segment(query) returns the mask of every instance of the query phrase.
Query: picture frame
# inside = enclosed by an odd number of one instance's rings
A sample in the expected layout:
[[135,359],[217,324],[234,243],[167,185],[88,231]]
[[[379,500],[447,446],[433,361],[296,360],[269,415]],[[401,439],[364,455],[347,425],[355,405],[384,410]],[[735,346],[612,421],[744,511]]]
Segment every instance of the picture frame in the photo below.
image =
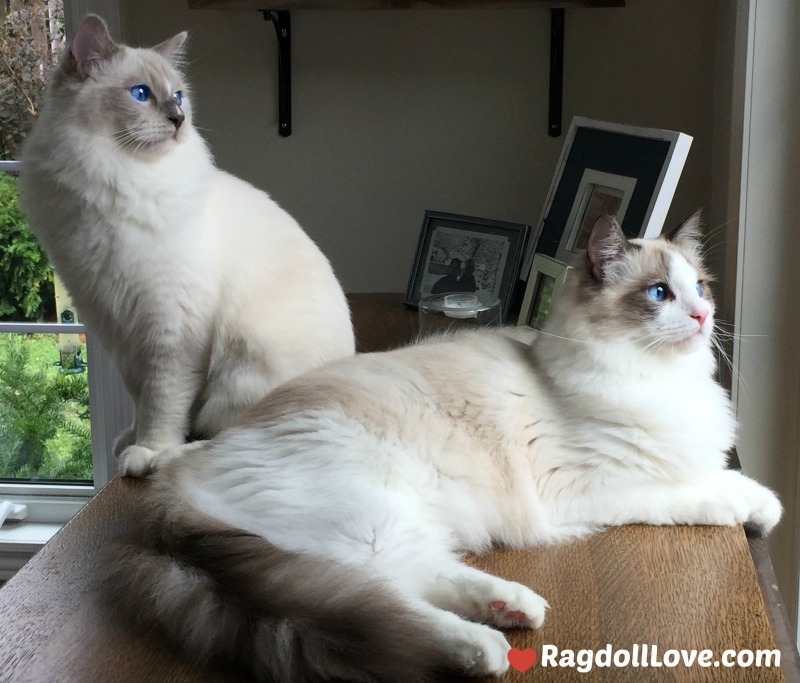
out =
[[628,237],[653,238],[660,234],[692,143],[692,137],[684,133],[660,129],[644,128],[574,117],[568,130],[535,234],[528,247],[522,269],[523,276],[531,271],[534,254],[543,254],[567,265],[575,265],[583,256],[591,227],[600,215],[614,215]]
[[515,284],[519,277],[520,267],[531,226],[503,221],[426,210],[408,283],[405,304],[415,309],[421,298],[435,293],[472,291],[489,293],[500,299],[503,321],[507,317]]
[[518,326],[524,326],[541,330],[554,302],[559,296],[566,280],[569,266],[538,252],[533,259],[517,323]]

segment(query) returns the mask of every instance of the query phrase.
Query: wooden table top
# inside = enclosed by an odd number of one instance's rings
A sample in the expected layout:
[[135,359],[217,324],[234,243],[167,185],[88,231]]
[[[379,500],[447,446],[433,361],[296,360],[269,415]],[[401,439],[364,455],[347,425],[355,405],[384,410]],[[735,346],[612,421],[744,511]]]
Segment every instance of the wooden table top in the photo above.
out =
[[[637,525],[612,529],[577,542],[522,551],[499,550],[470,560],[473,564],[498,575],[527,584],[546,598],[551,606],[541,630],[510,632],[509,641],[516,648],[533,647],[541,656],[543,644],[555,645],[561,650],[601,649],[610,643],[614,649],[632,650],[635,644],[657,645],[660,654],[669,649],[710,649],[718,659],[725,650],[782,650],[781,668],[732,667],[593,668],[590,672],[540,666],[539,661],[525,674],[511,669],[500,682],[537,681],[737,681],[744,683],[800,681],[797,656],[769,574],[769,562],[759,541],[754,542],[756,565],[741,527],[650,527]],[[0,591],[0,683],[238,683],[243,680],[221,670],[199,670],[177,652],[151,635],[131,632],[124,622],[102,608],[93,587],[100,550],[129,525],[145,482],[119,478],[112,481]],[[374,316],[371,324],[413,337],[413,316],[401,309],[396,317]],[[365,295],[354,300],[354,312],[378,310],[384,304],[393,308],[398,299],[389,295]],[[370,347],[372,336],[360,327],[360,348]],[[771,591],[765,603],[761,590]]]

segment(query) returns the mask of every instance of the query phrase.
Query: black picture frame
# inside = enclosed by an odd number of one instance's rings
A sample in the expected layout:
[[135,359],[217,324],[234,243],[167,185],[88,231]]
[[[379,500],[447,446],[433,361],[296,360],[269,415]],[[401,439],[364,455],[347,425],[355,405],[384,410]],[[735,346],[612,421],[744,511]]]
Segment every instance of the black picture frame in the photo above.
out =
[[[507,318],[531,226],[511,222],[426,210],[408,283],[405,304],[416,309],[421,298],[430,294],[454,291],[485,291],[497,296],[501,302],[503,322]],[[454,274],[457,259],[459,274]],[[467,275],[472,275],[472,282]]]

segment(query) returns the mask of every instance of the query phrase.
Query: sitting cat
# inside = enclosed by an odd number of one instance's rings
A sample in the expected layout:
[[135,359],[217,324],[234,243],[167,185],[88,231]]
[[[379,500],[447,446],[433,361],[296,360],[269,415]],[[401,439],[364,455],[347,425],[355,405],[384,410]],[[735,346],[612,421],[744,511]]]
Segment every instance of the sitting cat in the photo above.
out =
[[116,443],[123,473],[144,473],[155,452],[182,443],[189,434],[211,437],[275,386],[309,369],[354,353],[354,340],[347,301],[327,259],[293,219],[262,191],[216,168],[208,148],[192,124],[192,96],[179,68],[185,32],[152,49],[134,49],[113,43],[102,20],[91,15],[83,21],[50,82],[44,109],[24,147],[21,196],[32,230],[42,242],[92,334],[111,354],[136,405],[135,424]]
[[506,638],[491,626],[537,628],[543,623],[547,602],[527,587],[489,575],[458,561],[462,551],[483,552],[496,543],[522,548],[575,538],[609,526],[629,523],[730,525],[747,522],[767,532],[778,522],[782,508],[773,492],[726,466],[726,451],[733,442],[734,422],[728,396],[714,380],[715,360],[710,348],[714,309],[706,272],[698,255],[698,225],[694,218],[669,239],[628,240],[614,221],[600,221],[590,236],[586,267],[573,271],[544,333],[528,345],[514,339],[515,331],[464,331],[390,352],[361,355],[302,375],[275,390],[230,430],[202,446],[189,458],[163,456],[146,495],[151,516],[134,538],[119,542],[108,564],[108,589],[114,605],[125,605],[144,628],[156,628],[199,660],[236,661],[260,681],[419,681],[443,666],[474,675],[499,675],[508,667]]

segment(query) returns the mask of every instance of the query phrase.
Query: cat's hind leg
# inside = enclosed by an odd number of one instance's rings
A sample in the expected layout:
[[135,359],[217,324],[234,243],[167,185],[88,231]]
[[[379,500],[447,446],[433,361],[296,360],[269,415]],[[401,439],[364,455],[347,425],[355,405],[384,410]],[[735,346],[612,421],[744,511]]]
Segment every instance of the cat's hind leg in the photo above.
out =
[[529,588],[519,583],[503,579],[466,565],[451,557],[447,562],[438,563],[428,576],[421,587],[421,593],[425,600],[438,607],[455,613],[467,619],[491,624],[501,627],[539,628],[543,623],[548,602]]

